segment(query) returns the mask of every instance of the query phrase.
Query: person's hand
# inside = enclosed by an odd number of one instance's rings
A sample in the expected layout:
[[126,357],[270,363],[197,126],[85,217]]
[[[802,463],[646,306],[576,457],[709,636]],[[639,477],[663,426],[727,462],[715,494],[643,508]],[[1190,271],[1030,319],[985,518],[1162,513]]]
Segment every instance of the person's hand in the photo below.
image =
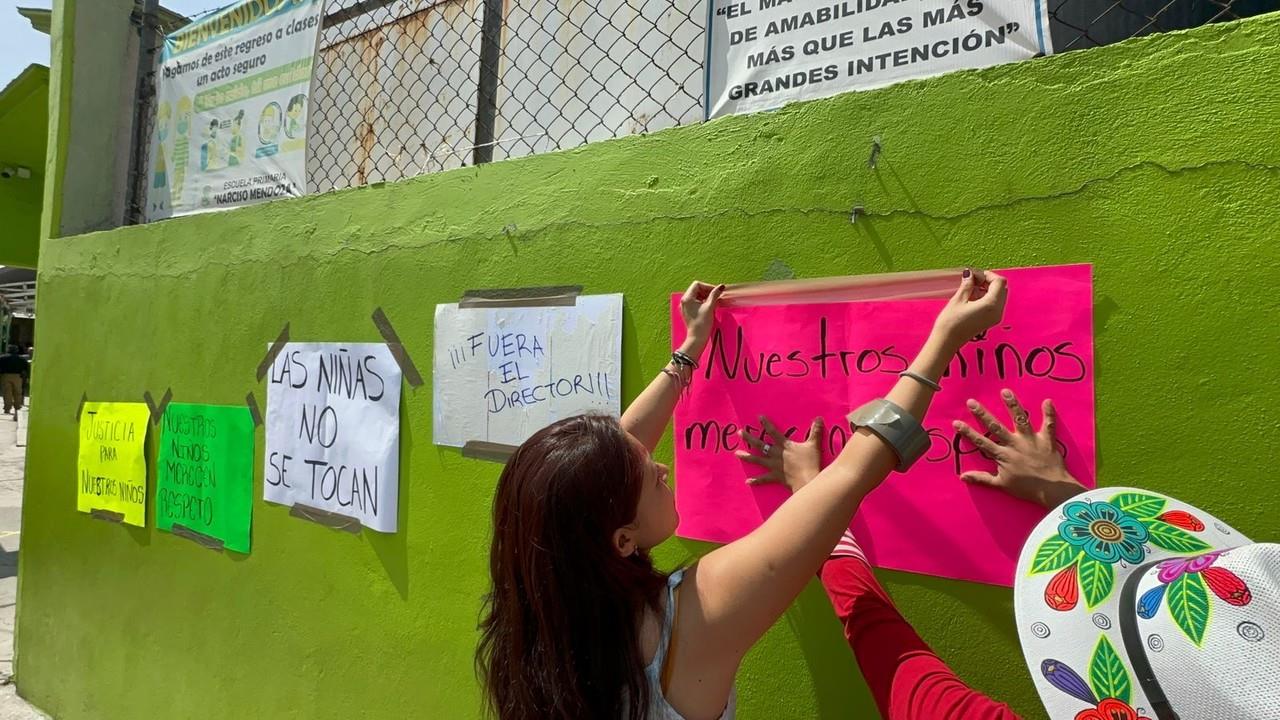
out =
[[1040,431],[1033,430],[1029,416],[1012,391],[1005,389],[1001,395],[1013,421],[1012,431],[999,421],[978,400],[970,399],[966,405],[995,441],[960,420],[954,422],[955,429],[997,463],[997,473],[974,471],[964,472],[960,478],[971,483],[996,487],[1015,497],[1037,503],[1051,510],[1069,498],[1086,490],[1067,470],[1062,457],[1055,448],[1056,410],[1051,400],[1047,399],[1042,403],[1043,419]]
[[680,304],[681,313],[686,329],[686,338],[680,350],[695,359],[700,357],[710,338],[714,325],[715,309],[725,288],[723,284],[713,286],[704,282],[694,281],[682,296]]
[[748,484],[778,483],[787,485],[794,493],[815,477],[821,471],[821,440],[823,436],[823,419],[819,417],[813,420],[807,437],[802,443],[791,440],[766,417],[761,415],[760,420],[763,429],[760,437],[756,437],[744,430],[740,433],[745,442],[760,454],[740,450],[735,453],[742,460],[761,466],[767,470],[766,474],[747,480]]
[[1007,299],[1007,280],[994,272],[965,269],[959,288],[936,318],[933,328],[934,335],[949,349],[956,351],[967,342],[999,323],[1002,317]]

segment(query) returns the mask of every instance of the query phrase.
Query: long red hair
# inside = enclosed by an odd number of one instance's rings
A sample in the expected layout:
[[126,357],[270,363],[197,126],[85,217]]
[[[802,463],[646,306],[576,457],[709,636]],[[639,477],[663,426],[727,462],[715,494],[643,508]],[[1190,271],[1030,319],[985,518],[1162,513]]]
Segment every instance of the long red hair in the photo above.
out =
[[645,474],[646,456],[630,442],[615,418],[599,415],[582,415],[555,423],[533,435],[511,457],[499,479],[494,506],[494,531],[490,559],[492,591],[486,598],[477,661],[490,706],[500,720],[580,720],[584,718],[624,718],[639,720],[646,717],[651,696],[640,641],[641,621],[646,611],[660,611],[667,577],[655,569],[647,552],[639,549],[629,557],[620,556],[611,540],[616,530],[635,521]]

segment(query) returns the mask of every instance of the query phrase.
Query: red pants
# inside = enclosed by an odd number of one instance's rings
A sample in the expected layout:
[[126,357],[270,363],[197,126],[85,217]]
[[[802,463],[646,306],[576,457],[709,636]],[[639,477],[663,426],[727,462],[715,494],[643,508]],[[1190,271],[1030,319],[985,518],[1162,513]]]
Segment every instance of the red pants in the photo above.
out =
[[848,641],[884,720],[1018,720],[1018,716],[1006,705],[996,702],[967,686],[926,644],[897,610],[865,561],[851,557],[832,557],[822,567],[819,576],[841,622]]

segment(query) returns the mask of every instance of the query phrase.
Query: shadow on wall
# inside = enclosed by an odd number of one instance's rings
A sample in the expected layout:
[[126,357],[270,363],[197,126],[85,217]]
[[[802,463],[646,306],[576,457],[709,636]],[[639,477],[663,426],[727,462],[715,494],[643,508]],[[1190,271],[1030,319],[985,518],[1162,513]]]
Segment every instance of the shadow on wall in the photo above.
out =
[[18,550],[0,550],[0,579],[17,576]]
[[[405,478],[403,472],[398,487],[398,501],[399,515],[397,533],[381,533],[366,529],[361,532],[361,536],[372,548],[379,559],[389,579],[396,588],[402,600],[409,600],[409,584],[407,550],[407,540],[413,513],[405,511],[411,506],[410,488],[413,484],[414,475]],[[401,430],[399,440],[399,468],[409,468],[412,456],[414,433],[412,427],[415,421],[414,414],[401,411]],[[404,409],[417,390],[402,382],[400,406]]]
[[[932,225],[937,218],[931,217],[923,208],[893,164],[888,152],[876,144],[873,154],[875,161],[874,169],[867,170],[878,185],[882,199],[874,206],[870,207],[857,200],[851,209],[850,220],[855,236],[869,241],[883,264],[883,270],[891,272],[897,270],[894,257],[889,245],[875,227],[877,221],[899,212],[914,219],[923,235],[930,239],[935,249],[942,251],[944,242]],[[920,182],[929,182],[923,178]]]
[[[892,155],[882,148],[876,156],[876,172],[874,176],[886,198],[894,199],[893,207],[904,206],[910,208],[911,212],[917,216],[921,234],[930,238],[935,249],[941,252],[943,248],[943,242],[934,229],[931,222],[932,218],[924,210],[914,194],[910,191],[908,183],[904,180],[895,167]],[[925,178],[920,178],[916,180],[922,188],[929,180]],[[892,270],[892,258],[887,256],[886,260]],[[886,179],[892,180],[892,186]],[[900,203],[899,198],[906,201]]]
[[[809,680],[812,684],[818,712],[814,720],[848,720],[851,708],[874,708],[875,704],[858,668],[830,602],[817,578],[810,582],[771,632],[784,625],[802,655]],[[670,544],[679,548],[673,563],[669,551],[663,554],[661,567],[668,570],[692,565],[700,557],[715,549],[715,544],[677,538]],[[794,685],[786,678],[771,677],[770,681],[785,686]],[[740,672],[738,692],[742,695],[745,672]],[[753,664],[749,654],[747,664]]]
[[818,581],[814,579],[805,589],[784,616],[784,620],[794,636],[803,656],[815,689],[819,720],[845,719],[849,717],[851,708],[874,708],[875,704],[867,685],[858,669],[827,595]]
[[[962,583],[948,579],[897,571],[876,571],[882,582],[890,582],[895,588],[894,594],[921,597],[931,597],[944,596],[956,605],[981,618],[987,630],[993,634],[988,641],[1002,640],[1016,647],[1020,645],[1014,618],[1013,593],[1011,588],[971,583]],[[935,651],[944,662],[950,662],[944,651],[936,646]]]
[[[1118,303],[1111,295],[1101,294],[1095,299],[1094,308],[1094,333],[1095,343],[1106,334],[1111,319],[1121,309]],[[1095,435],[1096,478],[1104,477],[1104,467],[1105,461],[1109,454],[1103,450],[1107,437],[1099,428]],[[1108,359],[1106,353],[1096,351],[1095,345],[1094,369],[1095,375],[1095,388],[1101,387],[1107,375]]]
[[[843,629],[820,582],[815,578],[806,587],[775,627],[785,625],[791,640],[800,650],[814,694],[818,712],[814,720],[848,720],[851,708],[875,708],[875,702],[844,636]],[[963,584],[951,580],[901,572],[876,570],[883,583],[894,585],[897,595],[920,598],[948,598],[950,603],[978,616],[991,635],[988,640],[1018,646],[1010,588]],[[675,537],[675,554],[668,546],[662,554],[659,566],[667,570],[690,566],[718,545]],[[738,679],[740,696],[753,664],[749,654]],[[960,658],[948,658],[946,649],[934,647],[940,658],[949,664]],[[792,684],[785,678],[769,678],[773,683]],[[1012,702],[1012,698],[995,697],[999,701]],[[903,609],[907,619],[911,621],[910,611]]]

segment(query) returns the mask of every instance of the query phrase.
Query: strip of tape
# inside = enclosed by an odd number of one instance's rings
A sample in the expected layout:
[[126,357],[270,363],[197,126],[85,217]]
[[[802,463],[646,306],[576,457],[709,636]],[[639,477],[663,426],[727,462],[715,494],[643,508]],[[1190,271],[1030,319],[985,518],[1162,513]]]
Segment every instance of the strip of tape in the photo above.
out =
[[423,380],[418,370],[407,352],[382,308],[378,307],[374,310],[371,319],[383,337],[390,351],[400,367],[405,380],[413,387],[423,386]]
[[172,398],[171,388],[168,388],[161,400],[157,405],[149,391],[144,391],[143,398],[148,406],[153,425],[158,425],[163,417],[164,412]]
[[172,534],[188,539],[208,549],[220,552],[224,550],[224,545],[223,541],[193,530],[175,522],[171,527]]
[[468,441],[463,446],[461,452],[464,457],[505,464],[516,450],[516,446],[484,441]]
[[92,509],[90,512],[91,517],[100,520],[117,523],[123,523],[124,517],[123,513],[100,509]]
[[721,304],[736,306],[772,305],[780,304],[944,298],[956,293],[962,268],[957,269],[906,272],[796,280],[761,281],[728,285],[721,299]]
[[79,421],[83,410],[84,405],[88,402],[87,393],[82,393],[82,396],[78,404],[76,409],[75,418],[77,422]]
[[577,297],[583,293],[583,285],[551,286],[520,288],[506,288],[471,290],[466,291],[458,302],[459,308],[468,309],[517,307],[541,307],[576,306]]
[[328,511],[300,504],[296,504],[291,508],[290,515],[299,518],[307,520],[337,530],[358,534],[362,527],[361,523],[356,519]]
[[265,376],[275,359],[289,341],[289,335],[290,325],[286,322],[281,332],[277,338],[269,348],[257,368],[256,377],[259,381]]
[[249,392],[246,396],[245,400],[251,415],[255,427],[262,426],[263,420],[254,392]]

